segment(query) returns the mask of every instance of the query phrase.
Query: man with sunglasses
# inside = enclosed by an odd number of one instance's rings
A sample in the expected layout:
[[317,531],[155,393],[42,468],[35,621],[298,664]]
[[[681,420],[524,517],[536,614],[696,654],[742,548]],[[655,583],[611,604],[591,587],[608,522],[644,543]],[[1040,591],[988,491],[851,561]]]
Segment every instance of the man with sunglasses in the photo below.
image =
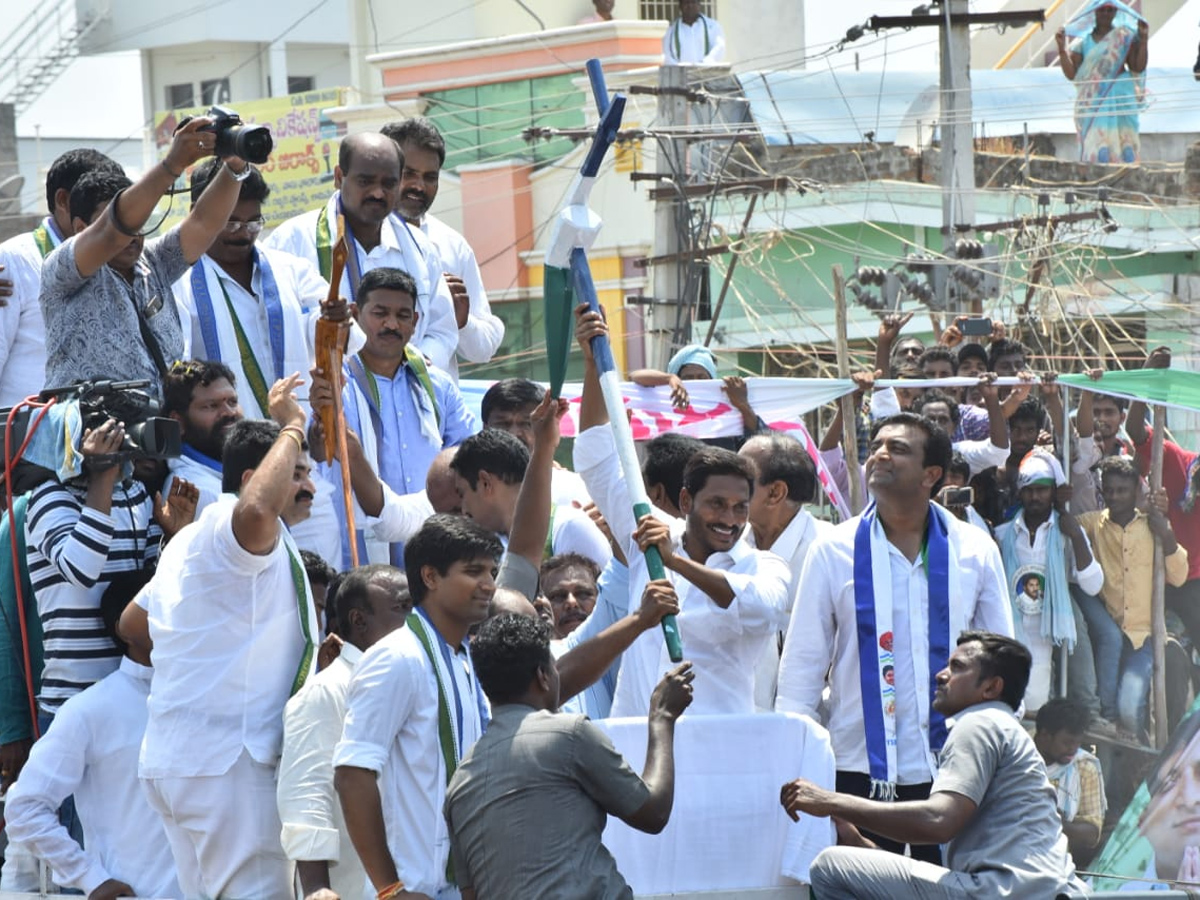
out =
[[[279,379],[298,372],[305,376],[313,366],[315,325],[329,285],[310,261],[285,252],[255,245],[264,225],[262,207],[271,190],[259,171],[254,168],[242,182],[238,200],[226,224],[209,249],[173,288],[184,319],[185,358],[218,361],[232,369],[240,408],[248,419],[268,419],[268,388]],[[299,547],[315,552],[327,561],[339,562],[341,550],[332,486],[318,475],[314,465],[315,496],[310,517],[292,533]],[[219,169],[214,160],[197,166],[191,174],[191,199],[194,207]],[[310,412],[307,382],[297,386],[296,395],[306,414]],[[362,345],[361,332],[353,328],[351,336],[352,350]]]

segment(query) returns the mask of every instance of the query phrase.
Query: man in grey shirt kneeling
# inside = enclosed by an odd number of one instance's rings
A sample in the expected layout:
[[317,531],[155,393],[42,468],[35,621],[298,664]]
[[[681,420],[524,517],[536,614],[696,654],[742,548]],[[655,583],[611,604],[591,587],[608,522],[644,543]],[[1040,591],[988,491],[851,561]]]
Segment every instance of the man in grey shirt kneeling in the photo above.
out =
[[[1029,679],[1031,660],[1028,648],[1013,639],[984,631],[962,632],[947,667],[937,674],[934,709],[956,720],[943,749],[929,799],[909,802],[880,802],[823,790],[802,779],[783,785],[780,801],[794,820],[803,814],[834,817],[841,845],[819,853],[811,868],[813,891],[824,900],[907,900],[911,898],[1052,897],[1061,891],[1085,891],[1077,877],[1056,807],[1056,796],[1036,747],[1016,717]],[[914,844],[947,844],[945,867],[873,849],[858,828]]]
[[651,833],[661,832],[670,817],[674,793],[673,724],[691,702],[693,673],[687,662],[665,675],[650,699],[646,766],[639,778],[605,735],[584,716],[558,713],[559,681],[547,626],[538,620],[510,614],[486,621],[469,643],[476,674],[492,705],[492,718],[484,735],[465,756],[448,785],[444,810],[450,833],[452,863],[464,900],[484,900],[552,896],[566,900],[632,900],[633,894],[600,840],[609,814],[616,815],[632,827]]

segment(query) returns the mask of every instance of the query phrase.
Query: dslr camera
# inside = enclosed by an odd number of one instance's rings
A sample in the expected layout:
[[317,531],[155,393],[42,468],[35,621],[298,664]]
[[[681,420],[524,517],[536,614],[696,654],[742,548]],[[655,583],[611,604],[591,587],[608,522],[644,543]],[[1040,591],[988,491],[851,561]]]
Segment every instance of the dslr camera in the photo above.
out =
[[266,163],[273,148],[273,139],[267,126],[263,125],[245,125],[236,111],[220,106],[213,106],[206,114],[213,119],[212,124],[198,130],[216,134],[215,153],[218,157],[235,156],[248,162],[260,165]]

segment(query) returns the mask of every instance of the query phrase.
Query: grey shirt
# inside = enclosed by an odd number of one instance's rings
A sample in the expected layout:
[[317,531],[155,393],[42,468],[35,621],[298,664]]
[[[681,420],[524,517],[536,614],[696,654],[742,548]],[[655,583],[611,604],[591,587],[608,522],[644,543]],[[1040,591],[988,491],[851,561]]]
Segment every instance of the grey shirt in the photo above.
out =
[[942,751],[940,767],[931,792],[953,792],[967,797],[978,806],[975,815],[947,847],[946,864],[952,871],[968,873],[987,896],[1051,897],[1061,890],[1081,890],[1056,808],[1056,796],[1034,744],[1006,703],[992,702],[972,706],[960,713]]
[[156,338],[167,366],[182,356],[184,344],[180,319],[171,286],[190,268],[180,244],[180,232],[177,226],[158,239],[147,242],[137,263],[132,286],[107,264],[88,278],[81,276],[75,264],[75,236],[67,239],[47,257],[43,265],[39,298],[46,326],[46,387],[59,387],[86,379],[150,380],[148,392],[162,400],[161,377],[153,357],[142,338],[138,320],[139,310]]
[[526,705],[508,704],[496,706],[486,732],[467,754],[449,783],[444,810],[449,829],[456,879],[461,887],[474,887],[479,900],[514,900],[519,897],[546,900],[632,900],[633,894],[601,840],[608,815],[629,816],[649,800],[650,790],[614,747],[608,737],[584,716],[538,711]]

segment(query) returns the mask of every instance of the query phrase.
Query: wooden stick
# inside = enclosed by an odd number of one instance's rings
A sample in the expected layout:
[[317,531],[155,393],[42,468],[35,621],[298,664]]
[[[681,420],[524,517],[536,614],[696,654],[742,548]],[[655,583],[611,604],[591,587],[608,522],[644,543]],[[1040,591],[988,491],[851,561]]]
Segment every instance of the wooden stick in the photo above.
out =
[[[843,432],[843,448],[849,480],[849,501],[852,514],[859,515],[865,504],[859,464],[854,394],[846,394],[839,399],[842,414]],[[840,264],[835,264],[832,269],[836,318],[836,341],[838,376],[844,379],[850,377],[847,312],[844,274]]]
[[[1152,691],[1153,708],[1155,717],[1154,746],[1160,750],[1167,744],[1169,723],[1167,718],[1165,672],[1165,646],[1166,636],[1165,613],[1165,566],[1161,541],[1156,536],[1154,544],[1152,611],[1153,668]],[[1153,436],[1151,448],[1150,488],[1152,492],[1162,490],[1163,448],[1166,420],[1165,407],[1156,404],[1153,408]]]

